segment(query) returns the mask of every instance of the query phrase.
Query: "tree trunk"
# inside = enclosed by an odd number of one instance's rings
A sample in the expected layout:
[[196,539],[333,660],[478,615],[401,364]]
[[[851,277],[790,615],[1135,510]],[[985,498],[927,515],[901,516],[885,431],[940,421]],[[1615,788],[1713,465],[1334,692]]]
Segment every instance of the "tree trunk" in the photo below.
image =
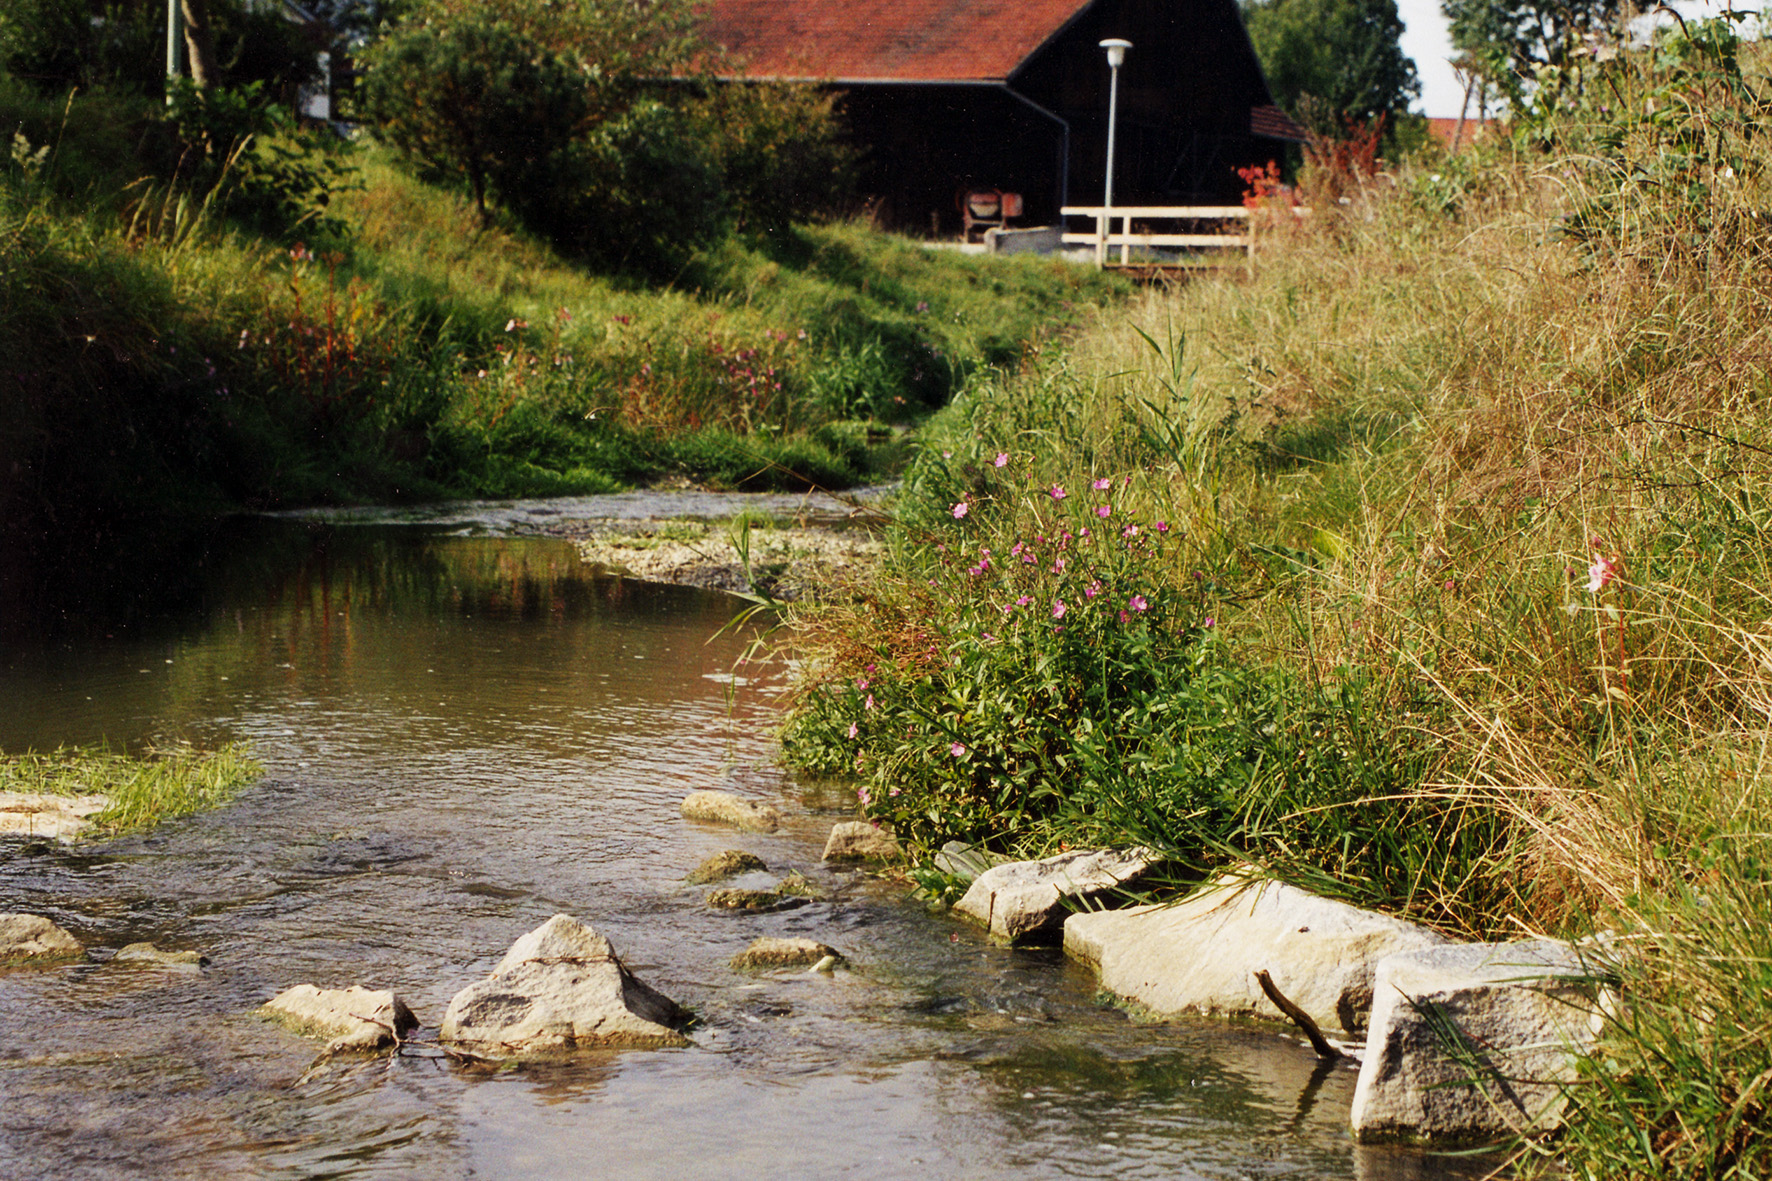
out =
[[198,90],[207,89],[216,79],[215,51],[207,0],[180,0],[183,20],[184,35],[191,78]]

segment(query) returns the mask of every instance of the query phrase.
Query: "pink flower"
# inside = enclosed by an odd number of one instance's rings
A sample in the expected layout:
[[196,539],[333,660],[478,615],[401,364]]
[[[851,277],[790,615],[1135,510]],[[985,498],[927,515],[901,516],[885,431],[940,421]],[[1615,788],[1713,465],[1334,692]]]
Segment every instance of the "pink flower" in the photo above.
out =
[[1015,606],[1020,607],[1027,606],[1031,601],[1030,597],[1026,595],[1022,595],[1015,601]]
[[1067,494],[1062,486],[1055,484],[1051,487],[1049,495],[1055,500],[1061,500],[1066,498]]
[[965,517],[969,510],[967,502],[963,500],[952,507],[952,516],[956,519],[960,519]]
[[954,757],[960,757],[964,755],[967,749],[964,744],[956,741],[950,745],[950,754]]
[[1129,539],[1137,536],[1139,532],[1138,526],[1134,525],[1126,525],[1122,531],[1122,537]]
[[1143,595],[1134,594],[1129,600],[1128,607],[1135,612],[1143,612],[1148,609],[1148,602]]
[[1160,534],[1167,533],[1170,528],[1166,521],[1159,520],[1155,524],[1156,531]]
[[858,738],[858,728],[857,724],[852,722],[849,726],[847,732],[847,737],[852,740]]
[[1092,599],[1098,595],[1102,588],[1101,584],[1099,580],[1091,582],[1084,590],[1086,598]]
[[1215,626],[1215,617],[1208,616],[1204,622],[1204,628],[1211,628]]
[[993,461],[993,466],[997,468],[1002,468],[1008,463],[1009,457],[1008,453],[998,453]]
[[1129,622],[1130,617],[1127,611],[1123,610],[1118,612],[1118,621],[1123,624]]
[[1586,589],[1590,592],[1597,592],[1618,576],[1619,558],[1615,554],[1610,560],[1596,552],[1593,563],[1589,566],[1589,581]]
[[1097,507],[1095,511],[1097,516],[1104,519],[1110,516],[1112,511],[1111,504],[1104,504]]
[[1055,601],[1051,610],[1051,616],[1056,619],[1064,617],[1067,610],[1065,603],[1061,598]]
[[866,699],[864,705],[864,709],[869,710],[873,710],[875,707],[875,703],[873,695],[869,694]]
[[1111,485],[1112,481],[1107,478],[1100,478],[1093,482],[1092,488],[1098,491],[1108,489]]
[[857,796],[859,801],[864,807],[870,803],[870,795],[866,787],[862,787],[857,789]]

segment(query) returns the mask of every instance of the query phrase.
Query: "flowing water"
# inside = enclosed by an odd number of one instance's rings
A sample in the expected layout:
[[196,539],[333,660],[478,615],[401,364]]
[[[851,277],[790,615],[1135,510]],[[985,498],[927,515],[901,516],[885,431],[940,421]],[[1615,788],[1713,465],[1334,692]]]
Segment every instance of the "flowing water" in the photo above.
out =
[[[822,837],[854,804],[838,787],[797,783],[774,764],[770,730],[783,669],[735,665],[748,637],[720,631],[737,609],[722,595],[596,578],[559,539],[454,536],[425,529],[277,522],[178,577],[179,605],[126,612],[128,625],[9,629],[0,654],[0,750],[70,743],[249,742],[268,774],[230,806],[127,839],[74,847],[18,841],[0,844],[0,910],[47,914],[88,944],[89,963],[0,974],[0,1177],[801,1178],[1436,1178],[1462,1176],[1452,1161],[1353,1147],[1345,1129],[1354,1072],[1318,1066],[1307,1048],[1268,1029],[1207,1021],[1140,1025],[1096,1001],[1091,980],[1054,953],[1002,950],[867,873],[821,867]],[[516,937],[561,911],[593,924],[642,978],[699,1014],[692,1049],[588,1054],[571,1063],[496,1072],[456,1065],[428,1041],[452,994],[489,971]],[[255,1006],[295,982],[395,988],[428,1026],[395,1058],[337,1065],[304,1078],[319,1047],[253,1015]],[[714,913],[682,877],[706,856],[734,846],[815,878],[832,899],[776,915]],[[761,837],[684,821],[677,806],[688,790],[724,785],[775,801],[791,819],[783,832]],[[729,957],[761,934],[805,934],[840,948],[850,963],[836,974],[732,972]],[[141,939],[210,957],[200,974],[105,963],[114,949]],[[142,585],[165,577],[150,557],[138,566]]]

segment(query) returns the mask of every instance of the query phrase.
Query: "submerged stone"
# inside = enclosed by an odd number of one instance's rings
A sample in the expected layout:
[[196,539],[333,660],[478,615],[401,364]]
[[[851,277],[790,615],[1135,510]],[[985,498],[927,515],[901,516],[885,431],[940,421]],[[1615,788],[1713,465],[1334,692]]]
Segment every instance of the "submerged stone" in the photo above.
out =
[[438,1034],[442,1040],[490,1057],[522,1057],[601,1047],[663,1047],[689,1044],[677,1027],[687,1016],[675,1003],[631,974],[605,938],[570,916],[558,915],[517,940],[489,976],[455,994]]
[[785,894],[775,890],[726,888],[711,891],[705,900],[709,906],[718,909],[764,912],[795,908],[806,904],[806,898]]
[[818,965],[828,958],[842,959],[835,949],[808,938],[778,938],[766,937],[757,939],[744,951],[735,956],[731,962],[733,968],[739,970],[811,966]]
[[0,914],[0,965],[33,964],[50,964],[81,958],[85,949],[74,936],[47,918],[27,913]]
[[150,942],[138,942],[124,946],[112,958],[112,963],[143,966],[158,966],[194,972],[209,963],[208,958],[193,950],[177,951],[162,951]]
[[1520,1133],[1546,1131],[1560,1124],[1568,1085],[1575,1081],[1577,1054],[1594,1046],[1600,1022],[1593,966],[1572,946],[1551,939],[1503,943],[1449,945],[1389,956],[1378,964],[1370,1031],[1349,1118],[1360,1142],[1396,1141],[1462,1144],[1498,1141]]
[[959,914],[985,926],[992,935],[1015,944],[1057,937],[1067,916],[1077,904],[1092,901],[1135,883],[1160,861],[1150,849],[1138,848],[1129,850],[1079,850],[1036,861],[1010,862],[990,868],[977,876],[954,910]]
[[285,989],[259,1010],[307,1036],[332,1036],[325,1052],[374,1052],[394,1046],[419,1024],[413,1013],[391,990],[372,990],[359,985],[329,991],[307,983]]
[[1287,885],[1232,874],[1201,888],[1179,903],[1075,914],[1064,922],[1065,953],[1098,969],[1102,988],[1134,1001],[1158,1015],[1185,1013],[1285,1019],[1254,978],[1256,970],[1266,970],[1282,993],[1321,1026],[1360,1034],[1372,1007],[1375,971],[1384,956],[1441,945],[1447,940],[1427,928],[1320,897]]
[[774,807],[748,800],[731,792],[711,790],[694,791],[682,801],[681,812],[688,819],[725,824],[751,831],[767,833],[775,832],[781,826],[781,816]]
[[693,885],[705,884],[751,872],[766,871],[768,867],[761,858],[748,852],[737,850],[725,850],[706,859],[686,876],[686,883]]

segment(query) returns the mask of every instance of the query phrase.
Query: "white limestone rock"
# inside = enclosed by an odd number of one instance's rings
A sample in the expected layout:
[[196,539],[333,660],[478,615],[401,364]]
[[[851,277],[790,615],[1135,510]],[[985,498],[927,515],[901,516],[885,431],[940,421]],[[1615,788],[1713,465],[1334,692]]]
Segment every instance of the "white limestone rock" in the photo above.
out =
[[1064,948],[1071,957],[1098,967],[1101,986],[1161,1016],[1183,1013],[1285,1019],[1260,988],[1253,973],[1266,969],[1281,992],[1325,1029],[1357,1034],[1365,1030],[1378,962],[1388,955],[1438,946],[1447,940],[1427,928],[1327,899],[1281,883],[1232,874],[1202,888],[1179,903],[1075,914],[1065,921]]
[[36,793],[0,792],[0,835],[18,835],[67,840],[76,836],[90,823],[90,818],[111,806],[111,798],[105,795],[61,796]]
[[675,1028],[686,1016],[675,1003],[634,977],[621,962],[606,939],[568,915],[557,915],[519,939],[489,976],[455,994],[440,1028],[440,1040],[489,1057],[523,1057],[604,1046],[657,1047],[688,1045],[688,1040]]
[[300,984],[287,989],[262,1006],[261,1011],[305,1035],[331,1036],[325,1052],[374,1052],[396,1046],[419,1023],[410,1009],[390,990],[373,990],[357,985],[345,989],[323,990],[312,984]]
[[1136,848],[1127,850],[1078,850],[1036,861],[1008,862],[979,873],[954,911],[985,926],[992,935],[1015,944],[1057,935],[1074,907],[1135,883],[1160,862],[1150,849]]
[[1577,1053],[1592,1047],[1600,1026],[1596,966],[1570,945],[1549,939],[1518,942],[1450,945],[1390,956],[1378,965],[1370,1031],[1350,1115],[1356,1139],[1365,1143],[1393,1141],[1463,1144],[1497,1141],[1523,1131],[1543,1131],[1559,1125],[1564,1104],[1562,1085],[1574,1081]]
[[728,825],[749,831],[771,833],[780,828],[781,816],[773,806],[753,802],[730,792],[711,790],[694,791],[682,801],[681,812],[688,819]]
[[195,950],[173,951],[163,951],[150,942],[138,942],[123,946],[113,957],[110,963],[126,965],[169,968],[178,971],[195,973],[210,962],[207,958]]

